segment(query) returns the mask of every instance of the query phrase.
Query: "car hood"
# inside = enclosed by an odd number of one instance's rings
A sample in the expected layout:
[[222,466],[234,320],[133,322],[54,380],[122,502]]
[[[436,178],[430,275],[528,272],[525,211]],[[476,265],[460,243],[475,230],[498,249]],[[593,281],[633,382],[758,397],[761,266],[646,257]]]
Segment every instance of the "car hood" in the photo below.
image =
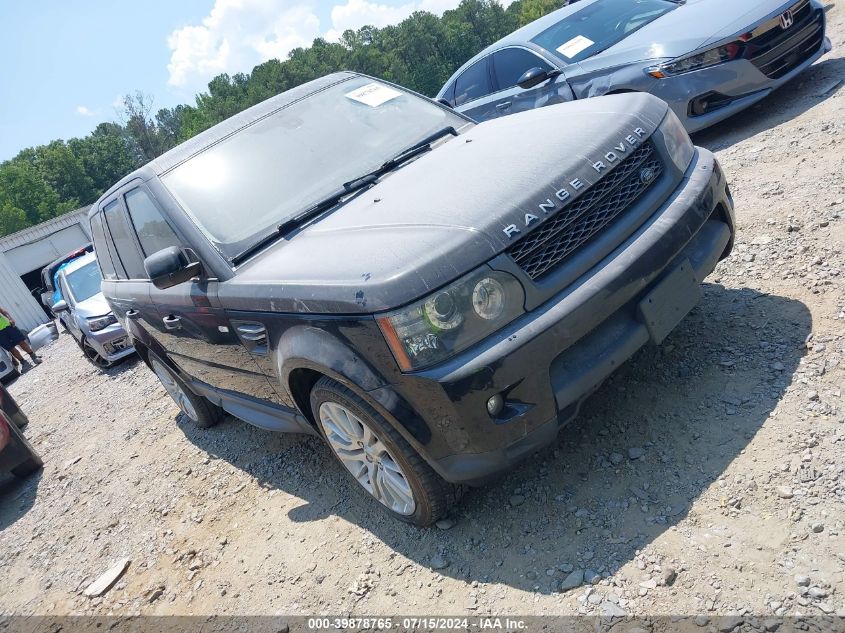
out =
[[[572,191],[572,199],[582,194],[599,178],[592,165],[639,128],[649,136],[666,116],[667,104],[647,94],[627,94],[551,106],[497,119],[477,125],[388,176],[376,185],[316,222],[263,251],[238,269],[234,278],[220,285],[219,295],[225,306],[239,309],[331,313],[366,313],[388,310],[420,298],[490,260],[543,222],[535,221],[528,230],[523,226],[526,212],[543,217],[538,204],[553,199],[562,188]],[[503,230],[513,223],[523,231],[512,239]],[[576,192],[570,184],[578,178],[585,185]]]
[[582,61],[578,66],[587,71],[605,67],[611,67],[638,61],[678,57],[724,39],[744,32],[757,23],[781,12],[793,2],[781,0],[688,0],[685,4],[648,24],[620,42],[599,54]]
[[80,316],[87,318],[103,316],[108,314],[112,311],[105,298],[102,293],[98,293],[87,299],[76,304],[73,311]]

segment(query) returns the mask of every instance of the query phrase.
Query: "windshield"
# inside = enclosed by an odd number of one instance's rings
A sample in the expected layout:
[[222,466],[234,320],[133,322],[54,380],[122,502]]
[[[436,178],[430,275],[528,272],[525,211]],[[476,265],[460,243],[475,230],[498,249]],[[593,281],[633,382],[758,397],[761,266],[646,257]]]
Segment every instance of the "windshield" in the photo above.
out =
[[231,259],[274,231],[280,224],[338,190],[344,184],[366,174],[411,145],[445,126],[459,127],[466,124],[465,120],[429,101],[367,78],[357,77],[315,93],[246,128],[190,159],[162,177],[163,183],[222,254]]
[[541,46],[567,63],[575,63],[598,53],[612,46],[642,27],[678,7],[677,3],[666,0],[600,0],[577,11],[535,37],[532,41]]
[[66,281],[74,300],[78,303],[86,300],[100,292],[100,286],[102,278],[100,271],[95,260],[72,272],[66,274]]

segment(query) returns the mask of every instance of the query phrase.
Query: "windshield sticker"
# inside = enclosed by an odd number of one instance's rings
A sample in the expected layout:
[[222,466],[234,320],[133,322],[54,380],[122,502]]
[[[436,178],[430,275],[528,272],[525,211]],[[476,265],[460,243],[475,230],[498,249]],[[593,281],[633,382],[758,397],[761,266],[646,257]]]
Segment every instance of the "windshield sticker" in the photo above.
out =
[[372,107],[377,107],[403,94],[398,91],[379,83],[373,82],[345,94],[346,97]]
[[558,47],[556,50],[567,58],[571,59],[586,49],[594,44],[594,42],[588,38],[581,35],[579,35]]

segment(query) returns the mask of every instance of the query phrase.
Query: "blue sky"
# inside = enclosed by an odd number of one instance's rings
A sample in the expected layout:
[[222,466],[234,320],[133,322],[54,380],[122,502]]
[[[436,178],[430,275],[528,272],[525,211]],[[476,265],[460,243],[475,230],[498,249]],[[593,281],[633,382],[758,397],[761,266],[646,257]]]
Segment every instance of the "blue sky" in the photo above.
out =
[[117,120],[115,105],[121,95],[140,90],[155,97],[155,108],[193,102],[193,96],[220,72],[249,72],[255,64],[273,57],[283,58],[292,47],[309,44],[317,35],[332,39],[347,28],[396,23],[418,8],[439,13],[458,4],[458,0],[150,0],[143,2],[95,0],[27,2],[0,0],[0,57],[3,75],[0,90],[0,161],[11,158],[23,148],[89,133],[99,122]]

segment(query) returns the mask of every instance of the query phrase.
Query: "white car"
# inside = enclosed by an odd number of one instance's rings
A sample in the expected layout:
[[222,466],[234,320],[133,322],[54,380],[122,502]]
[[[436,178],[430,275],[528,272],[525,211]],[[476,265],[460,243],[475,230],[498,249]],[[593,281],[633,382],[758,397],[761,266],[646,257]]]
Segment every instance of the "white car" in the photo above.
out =
[[6,380],[6,379],[18,376],[18,371],[16,368],[10,353],[0,347],[0,380]]

